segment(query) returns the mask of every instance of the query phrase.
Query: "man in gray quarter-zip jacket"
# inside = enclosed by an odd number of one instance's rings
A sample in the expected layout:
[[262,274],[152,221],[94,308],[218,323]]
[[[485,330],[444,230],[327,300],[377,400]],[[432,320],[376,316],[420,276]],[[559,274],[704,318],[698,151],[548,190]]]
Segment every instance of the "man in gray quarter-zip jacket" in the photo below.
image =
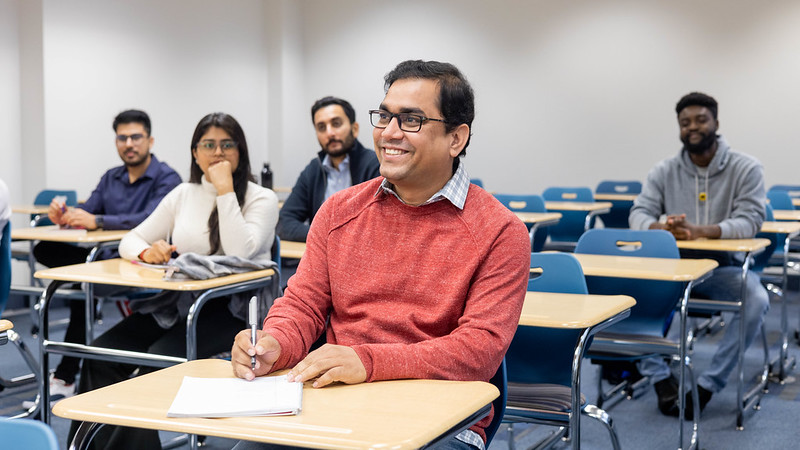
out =
[[[683,147],[678,155],[660,162],[651,170],[641,193],[635,201],[628,220],[632,229],[666,229],[679,240],[706,238],[753,238],[766,217],[766,199],[763,167],[755,158],[732,150],[726,140],[718,134],[717,103],[711,96],[695,92],[683,97],[676,106],[681,139]],[[723,389],[731,373],[738,363],[739,313],[734,313],[709,367],[698,379],[701,411],[713,394]],[[741,291],[741,264],[736,262],[736,255],[726,258],[708,254],[702,256],[715,258],[721,263],[709,279],[694,288],[693,295],[722,300],[738,301]],[[640,372],[653,378],[662,414],[677,416],[678,383],[662,359],[648,359],[639,364]],[[748,348],[760,328],[769,306],[768,294],[756,273],[747,275],[745,318],[745,342]],[[686,395],[687,419],[693,416],[691,396]]]

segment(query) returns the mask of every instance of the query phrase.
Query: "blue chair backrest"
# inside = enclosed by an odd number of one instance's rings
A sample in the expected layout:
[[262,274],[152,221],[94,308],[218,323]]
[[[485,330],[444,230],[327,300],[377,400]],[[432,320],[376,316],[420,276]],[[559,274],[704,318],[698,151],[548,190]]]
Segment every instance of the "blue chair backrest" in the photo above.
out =
[[642,183],[638,181],[626,181],[604,180],[599,183],[596,189],[596,193],[635,194],[641,193]]
[[[74,190],[51,190],[43,190],[38,193],[34,200],[34,205],[49,205],[55,196],[62,196],[66,197],[65,202],[66,206],[77,206],[77,192]],[[40,219],[36,226],[54,225],[49,219],[45,213]],[[31,219],[34,219],[35,215],[31,215]]]
[[[611,200],[612,206],[610,212],[599,216],[606,228],[629,228],[628,216],[634,201],[626,200]],[[642,187],[642,183],[638,181],[620,181],[606,180],[599,183],[596,189],[595,193],[626,194],[640,194]]]
[[493,419],[485,430],[486,436],[486,443],[485,448],[488,449],[491,442],[501,424],[505,410],[507,401],[507,372],[506,361],[504,357],[500,366],[494,376],[490,379],[490,383],[496,386],[501,394],[492,402],[494,413]]
[[[664,337],[677,304],[683,294],[684,284],[679,282],[643,280],[636,280],[621,278],[587,276],[586,281],[589,293],[605,295],[629,295],[637,301],[628,318],[607,329],[611,332],[642,334]],[[654,257],[676,259],[680,257],[676,242],[672,234],[664,230],[640,230],[594,229],[586,232],[577,243],[575,254],[601,254],[621,256]]]
[[39,421],[27,419],[10,419],[5,420],[0,420],[0,438],[2,441],[2,448],[5,450],[58,450],[59,448],[55,434],[49,426]]
[[1,231],[2,235],[2,240],[0,240],[0,315],[3,312],[8,300],[11,282],[11,223],[8,221]]
[[471,183],[476,185],[482,188],[484,187],[482,180],[478,178],[473,178],[469,180]]
[[531,255],[530,269],[532,269],[528,284],[528,291],[559,293],[588,294],[587,287],[581,265],[573,255],[568,253],[537,253]]
[[[519,325],[506,355],[506,360],[508,367],[508,381],[519,383],[547,383],[571,386],[571,373],[573,354],[581,333],[581,330],[523,326]],[[531,268],[540,270],[541,274],[529,280],[528,291],[586,294],[587,289],[581,265],[571,253],[551,253],[547,252],[531,254]]]
[[[587,213],[583,211],[558,211],[563,215],[558,224],[548,227],[548,233],[553,241],[560,241],[573,242],[577,241],[585,229],[585,220]],[[561,201],[594,202],[594,196],[592,190],[587,187],[550,187],[545,189],[542,195],[545,201]]]
[[[534,194],[530,195],[494,194],[494,197],[510,210],[520,212],[532,212],[541,213],[546,212],[544,200],[542,196]],[[532,248],[532,252],[538,252],[542,250],[547,237],[547,227],[540,227],[535,233]],[[533,224],[526,224],[529,230],[532,228]]]
[[790,197],[795,198],[800,197],[800,185],[784,185],[779,184],[770,186],[769,191],[777,190],[780,191],[786,191]]
[[[756,272],[760,272],[764,270],[773,254],[778,253],[782,253],[782,246],[786,236],[783,234],[758,232],[755,237],[758,238],[765,238],[770,240],[770,244],[760,253],[753,258],[753,262],[750,268]],[[774,221],[774,216],[773,209],[770,203],[766,203],[766,221]]]
[[593,229],[587,231],[579,240],[576,249],[576,253],[644,257],[681,258],[674,235],[664,230],[643,230]]
[[774,210],[791,210],[795,209],[794,205],[793,205],[791,196],[789,195],[788,191],[782,190],[771,190],[767,192],[767,198],[769,201],[769,203]]

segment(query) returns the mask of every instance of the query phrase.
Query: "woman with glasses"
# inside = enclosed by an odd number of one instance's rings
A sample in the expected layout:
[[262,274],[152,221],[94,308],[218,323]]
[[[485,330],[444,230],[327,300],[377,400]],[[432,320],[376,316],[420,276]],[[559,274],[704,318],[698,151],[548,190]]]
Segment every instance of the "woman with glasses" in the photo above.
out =
[[[273,192],[253,182],[246,140],[242,128],[232,116],[222,113],[212,113],[202,118],[196,128],[191,141],[191,156],[190,181],[179,185],[165,197],[151,215],[122,239],[118,250],[123,258],[155,264],[166,264],[177,253],[236,256],[248,260],[269,260],[278,216],[278,199]],[[155,297],[132,304],[133,313],[94,341],[96,346],[166,355],[185,357],[186,345],[186,316],[192,301],[165,291]],[[235,308],[234,302],[211,301],[203,309],[197,323],[197,357],[202,358],[228,351],[236,333],[247,326],[246,308]],[[122,381],[130,377],[137,367],[133,365],[87,359],[80,377],[79,392],[84,392]],[[98,448],[114,448],[149,449],[160,448],[158,433],[154,431],[117,427],[105,427],[94,439]],[[73,423],[70,440],[77,429],[77,423]],[[141,367],[139,374],[156,369]]]

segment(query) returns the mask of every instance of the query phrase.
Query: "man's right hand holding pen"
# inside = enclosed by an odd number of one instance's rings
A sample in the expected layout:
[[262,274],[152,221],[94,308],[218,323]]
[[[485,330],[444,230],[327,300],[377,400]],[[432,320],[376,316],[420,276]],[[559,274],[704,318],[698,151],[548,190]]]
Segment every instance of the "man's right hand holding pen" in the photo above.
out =
[[68,211],[64,202],[57,199],[53,199],[49,206],[48,213],[48,217],[54,224],[59,225],[65,225],[66,221],[64,215]]

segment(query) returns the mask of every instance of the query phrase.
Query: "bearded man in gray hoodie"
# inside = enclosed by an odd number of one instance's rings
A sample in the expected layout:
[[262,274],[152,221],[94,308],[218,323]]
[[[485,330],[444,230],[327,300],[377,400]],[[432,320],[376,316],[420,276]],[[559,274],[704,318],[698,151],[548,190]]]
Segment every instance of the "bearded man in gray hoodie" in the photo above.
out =
[[[726,140],[718,134],[717,101],[706,94],[692,92],[679,100],[676,109],[683,147],[678,155],[660,162],[649,173],[642,191],[635,201],[629,216],[629,224],[632,229],[667,229],[679,240],[730,238],[753,238],[766,218],[766,199],[763,167],[755,158],[732,150]],[[700,410],[704,408],[713,394],[723,389],[731,373],[738,363],[738,346],[741,315],[737,312],[730,321],[709,367],[698,379]],[[702,255],[719,260],[720,265],[708,279],[694,288],[693,295],[721,300],[738,301],[741,293],[741,260],[736,262],[736,254],[724,259],[714,255]],[[678,416],[678,382],[662,359],[647,359],[638,364],[640,372],[654,380],[659,409],[666,415]],[[746,278],[745,343],[748,348],[761,326],[769,306],[768,294],[757,274],[750,272]],[[691,396],[686,393],[686,415],[689,420],[693,415]]]

